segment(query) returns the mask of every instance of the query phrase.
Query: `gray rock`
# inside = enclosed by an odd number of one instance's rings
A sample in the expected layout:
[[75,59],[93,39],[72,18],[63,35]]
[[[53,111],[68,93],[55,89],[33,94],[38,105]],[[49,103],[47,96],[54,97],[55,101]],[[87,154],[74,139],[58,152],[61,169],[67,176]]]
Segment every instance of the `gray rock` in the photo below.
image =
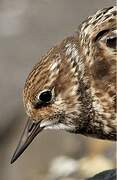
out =
[[110,170],[104,171],[100,173],[95,175],[95,176],[92,177],[87,179],[88,180],[116,180],[117,170],[117,169],[114,169]]

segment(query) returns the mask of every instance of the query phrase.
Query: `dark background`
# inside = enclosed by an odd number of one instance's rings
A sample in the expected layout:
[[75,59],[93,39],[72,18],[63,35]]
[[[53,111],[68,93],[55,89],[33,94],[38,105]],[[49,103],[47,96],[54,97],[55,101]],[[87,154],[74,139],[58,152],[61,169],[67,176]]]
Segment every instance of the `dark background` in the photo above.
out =
[[[25,122],[25,114],[22,101],[22,91],[25,80],[32,67],[50,47],[58,43],[63,39],[71,34],[76,30],[78,26],[86,17],[95,13],[98,9],[114,5],[116,1],[112,0],[32,0],[0,0],[0,180],[33,180],[40,179],[38,180],[46,179],[48,175],[48,172],[51,166],[51,162],[57,157],[64,156],[70,157],[79,163],[79,159],[86,157],[101,155],[110,163],[110,167],[114,168],[115,158],[115,144],[103,141],[92,140],[91,138],[86,138],[79,135],[74,135],[60,131],[46,131],[39,135],[21,157],[12,165],[10,165],[10,159],[15,149],[24,126]],[[89,171],[90,168],[86,166],[84,172]],[[97,167],[95,162],[93,168],[94,169]],[[89,157],[88,165],[91,165]],[[109,167],[104,166],[105,170]],[[99,166],[105,163],[101,162]],[[79,167],[77,172],[80,173]],[[91,172],[90,175],[94,175]]]

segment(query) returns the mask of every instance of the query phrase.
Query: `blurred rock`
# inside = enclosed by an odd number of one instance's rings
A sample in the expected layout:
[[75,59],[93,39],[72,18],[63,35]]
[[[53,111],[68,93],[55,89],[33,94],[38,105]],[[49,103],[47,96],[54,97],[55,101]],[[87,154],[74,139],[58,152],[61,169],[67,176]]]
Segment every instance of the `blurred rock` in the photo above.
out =
[[112,161],[107,159],[106,157],[99,155],[97,156],[91,156],[82,158],[78,160],[76,160],[72,158],[64,156],[61,156],[54,159],[50,164],[50,166],[47,177],[48,180],[63,180],[67,179],[72,178],[75,180],[83,180],[90,177],[94,176],[96,174],[105,170],[111,169],[114,167]]
[[113,162],[102,155],[98,155],[96,156],[88,156],[83,158],[79,160],[79,172],[81,177],[86,178],[93,176],[98,173],[103,171],[106,170],[114,168],[113,163]]
[[87,179],[88,180],[116,180],[117,172],[117,170],[115,169],[110,170],[104,171],[100,173],[95,175],[94,177]]
[[66,177],[73,176],[77,171],[78,173],[78,167],[79,165],[77,161],[71,158],[65,156],[62,156],[55,158],[50,165],[49,173],[50,175],[50,179],[55,180],[63,178],[68,178]]

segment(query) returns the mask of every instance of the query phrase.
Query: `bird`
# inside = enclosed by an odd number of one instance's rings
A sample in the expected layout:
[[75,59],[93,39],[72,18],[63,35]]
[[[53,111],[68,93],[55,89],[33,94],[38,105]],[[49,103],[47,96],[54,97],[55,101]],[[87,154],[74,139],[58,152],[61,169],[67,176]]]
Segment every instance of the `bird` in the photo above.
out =
[[60,44],[56,45],[47,52],[32,69],[26,80],[23,91],[23,100],[25,109],[28,119],[19,143],[11,160],[11,163],[15,162],[37,135],[44,130],[49,129],[61,129],[76,134],[80,134],[91,137],[114,141],[116,140],[116,57],[117,53],[116,46],[117,37],[116,20],[116,5],[98,10],[94,15],[90,16],[80,24],[76,32],[75,32],[70,36],[64,39]]

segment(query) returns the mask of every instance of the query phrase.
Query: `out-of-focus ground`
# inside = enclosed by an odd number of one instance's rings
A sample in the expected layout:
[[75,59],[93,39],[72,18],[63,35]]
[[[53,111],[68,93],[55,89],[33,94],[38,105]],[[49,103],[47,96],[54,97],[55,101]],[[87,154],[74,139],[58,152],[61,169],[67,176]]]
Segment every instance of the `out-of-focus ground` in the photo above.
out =
[[47,50],[67,36],[73,33],[80,23],[88,16],[93,14],[98,9],[105,7],[111,6],[115,4],[114,0],[57,0],[0,0],[0,180],[52,180],[59,179],[70,180],[77,179],[79,180],[93,175],[98,172],[115,167],[115,143],[111,143],[106,141],[100,141],[78,135],[75,135],[60,131],[47,131],[40,134],[20,158],[12,165],[10,165],[10,159],[15,149],[24,126],[25,122],[25,115],[22,100],[22,91],[25,80],[32,67]]

